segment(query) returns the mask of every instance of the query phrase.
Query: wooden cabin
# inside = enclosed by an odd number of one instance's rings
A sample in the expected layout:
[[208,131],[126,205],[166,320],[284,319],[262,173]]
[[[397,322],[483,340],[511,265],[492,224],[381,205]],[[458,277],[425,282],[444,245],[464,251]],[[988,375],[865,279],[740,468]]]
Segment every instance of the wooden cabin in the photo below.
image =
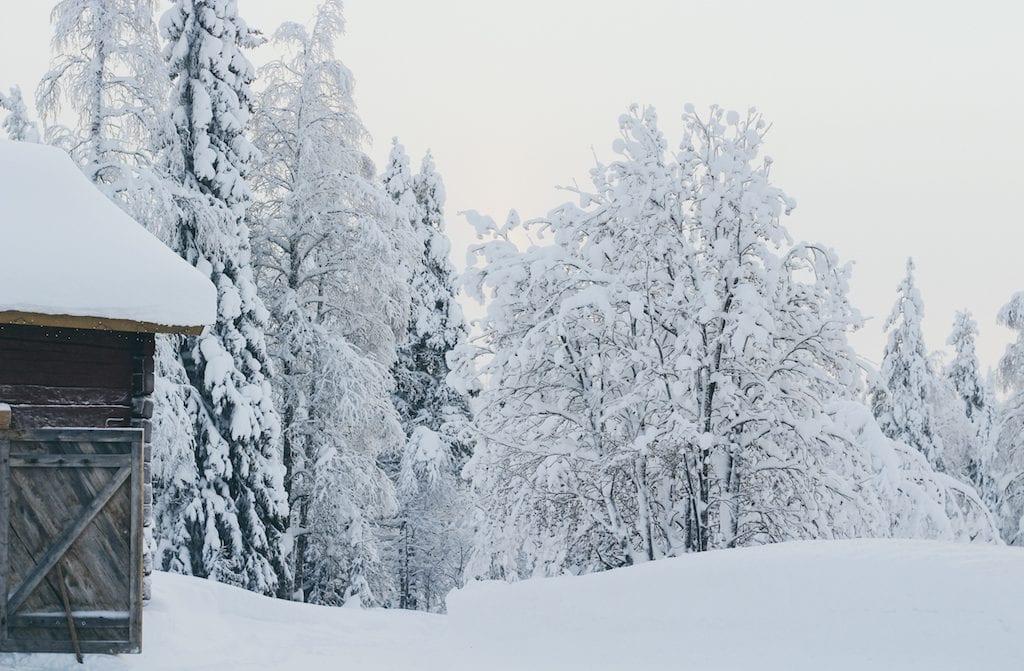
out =
[[153,498],[150,471],[156,334],[198,335],[215,319],[216,293],[210,281],[96,190],[66,154],[52,147],[0,141],[0,594],[0,651],[133,652],[141,648],[142,603],[151,562],[143,549]]

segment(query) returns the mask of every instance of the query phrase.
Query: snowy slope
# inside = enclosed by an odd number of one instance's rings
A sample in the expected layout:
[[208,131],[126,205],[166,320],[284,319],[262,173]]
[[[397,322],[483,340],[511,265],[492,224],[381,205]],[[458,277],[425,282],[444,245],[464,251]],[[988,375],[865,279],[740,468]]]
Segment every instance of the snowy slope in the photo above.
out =
[[214,323],[216,316],[216,291],[211,282],[126,214],[91,184],[66,153],[54,147],[22,142],[0,141],[0,310],[130,320],[173,326],[200,326]]
[[[115,658],[88,657],[85,670],[245,669],[250,671],[340,669],[377,670],[623,670],[637,668],[695,670],[818,671],[1012,669],[1024,667],[1024,549],[888,540],[794,543],[689,556],[586,577],[537,580],[515,584],[477,583],[451,596],[447,617],[394,611],[328,609],[273,600],[199,580],[160,574],[155,582],[156,599],[146,610],[144,655]],[[27,671],[78,668],[67,655],[0,655],[0,667]]]
[[1015,547],[958,545],[922,541],[869,540],[790,543],[748,549],[719,551],[642,565],[622,571],[570,579],[532,581],[509,586],[486,584],[473,586],[449,598],[450,625],[467,639],[485,642],[471,651],[465,669],[475,661],[503,660],[480,668],[503,669],[557,668],[562,671],[592,669],[652,668],[661,669],[789,671],[952,670],[999,668],[1024,669],[1024,550]]

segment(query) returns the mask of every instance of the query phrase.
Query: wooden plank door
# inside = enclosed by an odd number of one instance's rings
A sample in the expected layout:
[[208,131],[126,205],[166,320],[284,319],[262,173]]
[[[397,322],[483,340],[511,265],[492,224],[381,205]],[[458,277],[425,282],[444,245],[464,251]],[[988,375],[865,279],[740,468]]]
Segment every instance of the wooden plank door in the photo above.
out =
[[66,590],[82,652],[100,653],[137,652],[141,649],[143,432],[139,429],[35,429],[16,431],[0,431],[0,597],[0,651],[70,652],[73,648],[61,591]]

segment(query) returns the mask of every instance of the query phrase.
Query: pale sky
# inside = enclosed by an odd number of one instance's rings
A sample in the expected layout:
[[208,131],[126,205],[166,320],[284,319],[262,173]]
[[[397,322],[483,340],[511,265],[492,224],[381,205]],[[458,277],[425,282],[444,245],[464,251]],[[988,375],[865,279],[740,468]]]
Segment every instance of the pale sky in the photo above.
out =
[[[863,357],[879,361],[884,341],[881,331],[908,255],[914,255],[926,310],[925,331],[930,348],[942,348],[956,309],[970,308],[979,322],[982,365],[994,365],[1010,335],[994,323],[997,310],[1024,282],[1019,259],[1024,241],[1024,125],[1019,119],[1024,106],[1024,41],[1020,37],[1024,7],[1009,0],[925,1],[609,0],[349,0],[346,4],[348,31],[338,46],[339,57],[355,72],[358,111],[375,139],[370,154],[383,166],[392,136],[399,136],[418,165],[421,154],[431,148],[448,187],[448,225],[459,268],[474,234],[457,211],[474,208],[500,219],[513,207],[525,218],[542,215],[568,196],[553,187],[585,180],[595,152],[607,160],[620,115],[631,102],[654,105],[671,144],[678,140],[683,103],[760,109],[774,125],[766,144],[776,183],[797,199],[798,207],[785,222],[795,240],[817,240],[835,248],[843,259],[856,261],[851,300],[872,321],[852,339]],[[50,33],[48,0],[0,0],[0,87],[18,84],[29,94],[47,67]],[[241,13],[250,24],[268,33],[282,20],[308,20],[317,0],[238,0]],[[274,56],[266,46],[251,55],[258,64]]]

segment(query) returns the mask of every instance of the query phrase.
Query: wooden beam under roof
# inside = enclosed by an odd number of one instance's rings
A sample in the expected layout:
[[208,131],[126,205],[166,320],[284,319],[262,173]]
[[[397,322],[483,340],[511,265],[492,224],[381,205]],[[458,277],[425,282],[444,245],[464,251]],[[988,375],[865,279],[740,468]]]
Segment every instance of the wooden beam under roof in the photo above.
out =
[[197,336],[203,333],[205,326],[181,326],[167,325],[124,319],[66,315],[57,315],[16,311],[0,311],[0,324],[12,324],[113,331],[144,333],[165,333]]

